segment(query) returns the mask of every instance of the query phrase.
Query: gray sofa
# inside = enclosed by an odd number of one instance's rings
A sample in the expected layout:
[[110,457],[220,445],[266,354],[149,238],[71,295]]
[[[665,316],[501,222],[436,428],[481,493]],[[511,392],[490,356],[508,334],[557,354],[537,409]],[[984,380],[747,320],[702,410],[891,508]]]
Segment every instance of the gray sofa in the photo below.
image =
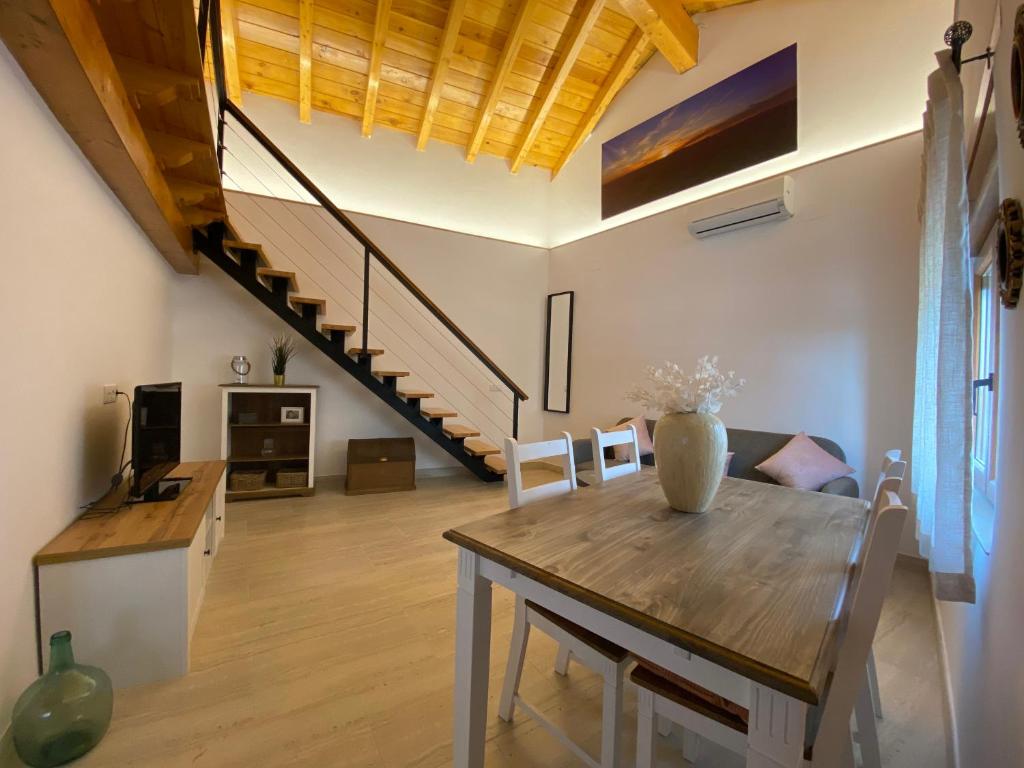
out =
[[[794,435],[728,428],[727,432],[728,438],[728,450],[734,453],[728,473],[731,477],[775,484],[774,480],[754,468],[786,445]],[[820,488],[819,492],[855,498],[859,497],[859,485],[853,477],[843,477],[832,481]],[[592,466],[593,457],[591,443],[589,438],[573,440],[574,458],[578,469]],[[826,438],[811,436],[812,440],[834,457],[845,462],[845,454],[841,447],[833,441]],[[642,464],[654,466],[654,455],[641,457]],[[647,419],[648,429],[653,439],[655,420]],[[629,419],[622,419],[618,423],[622,423]]]

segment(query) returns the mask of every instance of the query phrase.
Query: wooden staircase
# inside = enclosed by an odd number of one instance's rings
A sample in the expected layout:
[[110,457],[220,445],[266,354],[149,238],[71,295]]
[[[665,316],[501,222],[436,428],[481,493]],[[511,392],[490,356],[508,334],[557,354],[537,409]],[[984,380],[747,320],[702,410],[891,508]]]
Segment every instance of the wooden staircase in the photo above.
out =
[[364,348],[358,341],[354,344],[357,325],[323,322],[327,314],[327,302],[324,298],[299,295],[300,285],[294,272],[274,268],[261,245],[234,239],[229,227],[214,222],[204,230],[194,230],[195,247],[312,344],[482,480],[490,482],[501,480],[506,470],[500,448],[480,438],[480,432],[472,426],[446,421],[459,417],[456,411],[446,408],[424,406],[423,401],[433,398],[435,393],[411,387],[399,388],[398,381],[411,375],[409,371],[373,367],[373,359],[386,351],[379,348]]

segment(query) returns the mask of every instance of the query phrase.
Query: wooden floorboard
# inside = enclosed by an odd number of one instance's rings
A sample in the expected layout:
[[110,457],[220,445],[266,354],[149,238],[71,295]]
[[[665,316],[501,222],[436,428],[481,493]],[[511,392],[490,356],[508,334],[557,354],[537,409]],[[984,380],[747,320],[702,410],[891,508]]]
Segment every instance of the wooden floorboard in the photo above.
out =
[[[415,492],[346,498],[336,482],[320,482],[316,497],[249,501],[228,505],[227,534],[211,575],[195,635],[191,674],[181,679],[116,692],[114,723],[100,746],[75,765],[87,768],[272,767],[279,766],[433,768],[450,765],[454,634],[455,547],[440,538],[445,529],[486,516],[504,507],[505,488],[459,477],[420,480]],[[880,723],[886,768],[946,767],[942,701],[933,618],[925,573],[901,562],[875,645],[887,717]],[[552,673],[556,646],[538,631],[531,638],[522,691],[524,697],[594,753],[600,746],[600,679],[576,664],[566,679]],[[528,717],[507,725],[496,717],[496,704],[510,635],[513,604],[509,593],[495,587],[487,768],[567,768],[581,764]],[[632,764],[636,699],[627,689],[624,733],[627,764]],[[659,766],[681,766],[678,734],[659,739]],[[708,748],[698,766],[743,765]]]

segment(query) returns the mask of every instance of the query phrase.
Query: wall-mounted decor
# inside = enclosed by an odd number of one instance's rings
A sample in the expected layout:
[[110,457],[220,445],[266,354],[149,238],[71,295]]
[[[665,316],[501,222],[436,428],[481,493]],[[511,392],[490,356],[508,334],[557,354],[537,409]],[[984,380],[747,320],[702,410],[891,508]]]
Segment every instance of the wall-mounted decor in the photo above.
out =
[[1010,58],[1010,85],[1013,113],[1017,124],[1018,138],[1024,147],[1024,4],[1017,8]]
[[1004,307],[1012,310],[1017,307],[1024,282],[1024,216],[1020,202],[1015,199],[1008,198],[1000,204],[997,233],[997,253],[996,258],[1001,300]]
[[574,291],[568,291],[548,295],[547,300],[547,315],[545,353],[545,375],[544,410],[568,414],[570,399],[572,340],[574,299]]
[[796,150],[797,146],[797,45],[793,44],[651,118],[603,144],[602,149],[602,218],[606,218],[655,200]]

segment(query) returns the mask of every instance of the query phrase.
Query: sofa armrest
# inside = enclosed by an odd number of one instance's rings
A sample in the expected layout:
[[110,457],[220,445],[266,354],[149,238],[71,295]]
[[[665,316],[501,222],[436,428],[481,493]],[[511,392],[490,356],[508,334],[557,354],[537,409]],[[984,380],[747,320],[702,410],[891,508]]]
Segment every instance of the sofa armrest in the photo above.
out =
[[859,498],[859,485],[853,477],[847,476],[830,481],[821,487],[820,492],[829,494],[854,498]]

